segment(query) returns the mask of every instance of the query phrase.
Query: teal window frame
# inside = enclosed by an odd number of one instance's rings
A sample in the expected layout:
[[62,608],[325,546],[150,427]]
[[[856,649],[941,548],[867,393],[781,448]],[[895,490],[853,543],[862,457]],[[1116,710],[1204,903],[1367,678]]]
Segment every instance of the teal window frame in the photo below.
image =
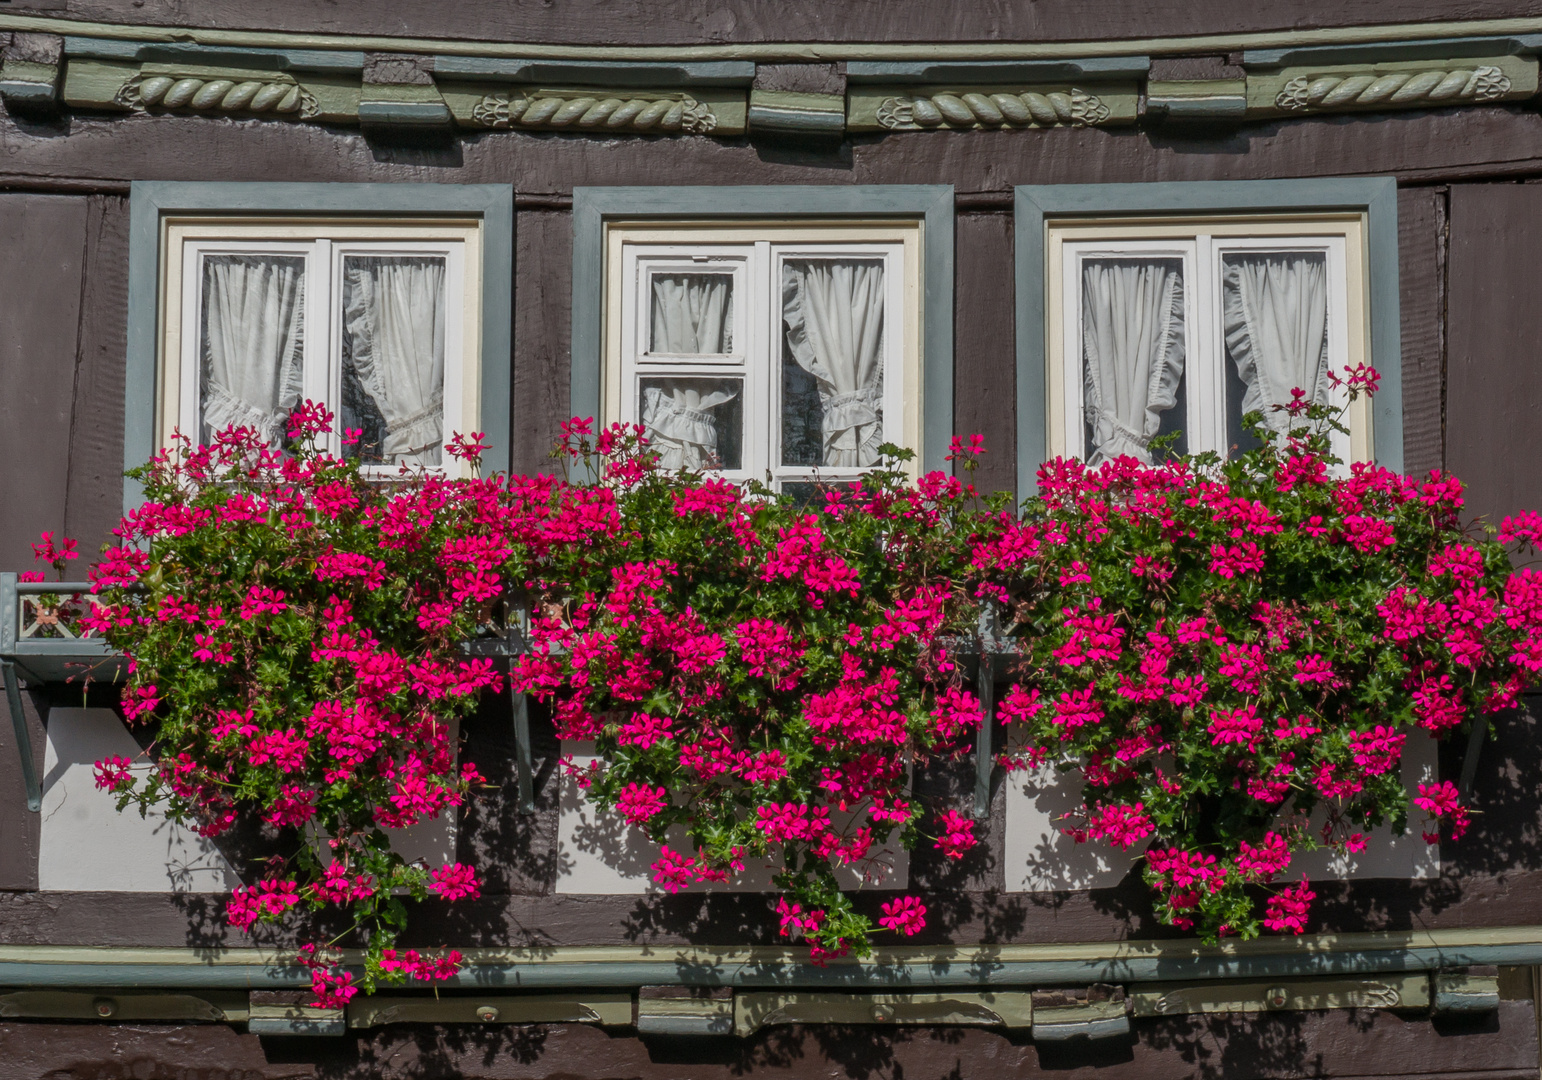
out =
[[1017,490],[1022,498],[1037,492],[1037,471],[1047,458],[1047,266],[1047,226],[1051,221],[1110,216],[1186,216],[1214,213],[1358,212],[1366,215],[1370,357],[1382,380],[1372,403],[1373,446],[1377,464],[1396,471],[1403,469],[1403,435],[1396,181],[1391,177],[1357,178],[1043,185],[1019,185],[1014,188],[1017,414]]
[[[162,219],[181,214],[253,214],[279,217],[320,216],[478,217],[482,223],[480,391],[480,427],[489,446],[483,457],[484,474],[510,468],[511,407],[511,370],[514,214],[512,185],[494,185],[133,181],[131,187],[128,310],[125,398],[124,461],[126,469],[146,463],[157,450],[155,433],[161,300]],[[126,480],[124,495],[126,512],[143,501],[137,484]]]
[[575,187],[572,225],[574,230],[570,412],[579,417],[600,416],[603,356],[604,282],[604,228],[606,220],[716,220],[730,225],[737,219],[785,218],[790,221],[841,218],[922,220],[921,446],[915,448],[923,471],[947,468],[945,458],[953,430],[953,307],[954,193],[952,185],[790,185],[782,186],[703,186]]

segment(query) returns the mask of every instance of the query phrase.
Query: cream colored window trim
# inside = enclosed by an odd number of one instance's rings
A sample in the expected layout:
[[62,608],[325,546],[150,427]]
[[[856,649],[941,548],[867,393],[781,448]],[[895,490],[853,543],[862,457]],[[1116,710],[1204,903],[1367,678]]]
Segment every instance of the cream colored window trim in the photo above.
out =
[[[917,449],[921,444],[922,238],[921,222],[822,220],[818,222],[719,221],[607,222],[604,234],[605,272],[601,413],[604,423],[639,421],[639,383],[646,376],[743,376],[743,467],[723,473],[731,479],[767,479],[774,485],[803,479],[842,480],[859,477],[864,470],[780,465],[783,326],[780,279],[782,261],[789,258],[843,256],[880,259],[885,262],[884,440]],[[687,269],[732,275],[734,292],[733,345],[727,354],[697,356],[663,356],[649,353],[646,312],[649,272]]]
[[[1180,258],[1184,262],[1188,435],[1190,452],[1213,450],[1223,454],[1236,433],[1225,433],[1225,348],[1222,321],[1220,258],[1230,252],[1293,250],[1323,251],[1328,255],[1329,367],[1336,372],[1369,361],[1370,320],[1366,215],[1336,214],[1244,216],[1130,217],[1046,221],[1046,418],[1049,455],[1084,456],[1083,440],[1071,433],[1084,431],[1081,409],[1083,369],[1079,288],[1066,288],[1082,258],[1127,255]],[[1347,462],[1372,461],[1374,443],[1370,400],[1363,395],[1347,412],[1348,439],[1334,433],[1334,453]],[[1338,388],[1330,398],[1340,404],[1347,396]]]
[[[481,413],[482,227],[478,219],[414,218],[266,218],[247,215],[167,217],[162,224],[156,419],[157,446],[170,446],[173,432],[196,433],[198,426],[197,370],[198,260],[203,253],[292,254],[307,261],[304,397],[325,402],[340,414],[342,260],[349,255],[442,254],[446,261],[446,303],[450,317],[445,327],[444,436],[476,430]],[[464,464],[444,454],[442,470],[458,475],[464,472]],[[395,474],[397,466],[366,466],[366,471]],[[326,448],[341,454],[341,438],[334,434]]]

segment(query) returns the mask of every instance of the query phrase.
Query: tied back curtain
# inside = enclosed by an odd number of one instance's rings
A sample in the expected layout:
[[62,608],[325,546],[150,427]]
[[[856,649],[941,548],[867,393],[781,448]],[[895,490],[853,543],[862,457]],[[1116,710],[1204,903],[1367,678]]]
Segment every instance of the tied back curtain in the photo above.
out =
[[214,432],[230,426],[251,427],[276,446],[286,437],[288,417],[300,402],[303,390],[303,358],[305,258],[296,256],[222,255],[206,257],[203,262],[200,394],[202,438],[207,442]]
[[446,322],[445,261],[441,256],[421,257],[349,257],[344,261],[343,287],[345,363],[351,363],[362,386],[382,416],[387,427],[381,453],[386,462],[433,466],[441,464],[444,427],[445,326]]
[[725,354],[732,350],[732,276],[727,274],[657,274],[652,277],[652,300],[650,353],[697,355]]
[[715,381],[700,379],[660,379],[642,387],[642,421],[649,444],[660,456],[659,465],[666,470],[690,469],[695,470],[718,466],[719,431],[712,410],[735,399],[739,383],[732,381]]
[[1091,464],[1127,455],[1150,465],[1149,444],[1161,426],[1161,413],[1174,407],[1183,371],[1186,351],[1181,262],[1173,259],[1145,260],[1086,260],[1082,267],[1082,327],[1084,362],[1084,412],[1092,443]]
[[787,345],[795,363],[816,380],[822,411],[823,465],[830,467],[867,467],[878,462],[878,446],[884,442],[882,418],[885,267],[882,262],[852,260],[786,261],[782,271],[783,311]]
[[1245,388],[1241,409],[1243,414],[1259,410],[1272,431],[1288,431],[1292,420],[1289,414],[1272,406],[1290,403],[1292,389],[1301,388],[1312,403],[1328,403],[1327,260],[1323,252],[1277,252],[1252,254],[1227,254],[1223,259],[1223,314],[1226,345]]

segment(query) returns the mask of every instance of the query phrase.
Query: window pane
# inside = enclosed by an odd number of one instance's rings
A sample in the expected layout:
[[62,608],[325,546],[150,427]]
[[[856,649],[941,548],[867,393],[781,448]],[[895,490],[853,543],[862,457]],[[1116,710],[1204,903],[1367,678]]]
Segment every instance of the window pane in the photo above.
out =
[[1221,260],[1224,335],[1228,362],[1227,427],[1228,443],[1244,450],[1257,445],[1257,438],[1243,428],[1242,416],[1258,410],[1271,430],[1286,431],[1291,425],[1290,414],[1273,406],[1289,404],[1294,387],[1304,390],[1310,401],[1325,404],[1329,401],[1327,315],[1327,256],[1323,251],[1224,253]]
[[651,377],[640,380],[641,422],[652,447],[660,453],[660,466],[666,470],[719,468],[733,471],[742,467],[743,419],[743,380],[739,378],[676,377]]
[[440,465],[444,435],[444,402],[446,295],[444,256],[346,256],[343,261],[342,303],[343,307],[341,424],[345,430],[361,430],[357,444],[344,446],[344,454],[367,463]]
[[[1158,258],[1088,259],[1082,262],[1082,314],[1083,404],[1087,459],[1094,464],[1125,455],[1150,463],[1149,441],[1159,434],[1179,430],[1187,419],[1180,407],[1186,349],[1182,259]],[[1180,453],[1187,449],[1186,436],[1176,446]]]
[[790,496],[795,506],[812,511],[823,510],[831,506],[832,496],[837,504],[845,502],[861,491],[861,481],[854,479],[820,479],[816,480],[783,480],[778,487],[783,495]]
[[781,465],[864,467],[877,463],[877,447],[883,443],[884,329],[884,261],[868,259],[787,260],[782,267],[783,312],[782,431]]
[[215,432],[234,425],[255,428],[274,445],[285,441],[288,417],[302,398],[305,275],[307,262],[303,256],[259,255],[205,255],[201,284],[199,436],[207,444]]
[[660,273],[651,276],[651,334],[648,352],[652,354],[690,355],[720,355],[732,352],[733,298],[732,293],[733,275],[725,273]]

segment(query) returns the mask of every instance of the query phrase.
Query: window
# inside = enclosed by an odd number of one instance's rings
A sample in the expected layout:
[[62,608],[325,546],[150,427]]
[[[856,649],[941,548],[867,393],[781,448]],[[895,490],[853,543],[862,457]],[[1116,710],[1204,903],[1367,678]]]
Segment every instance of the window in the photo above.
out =
[[575,188],[572,410],[575,415],[643,425],[666,468],[710,468],[731,479],[762,480],[783,491],[799,491],[814,481],[852,480],[878,461],[877,446],[887,442],[917,451],[916,469],[942,468],[952,427],[952,188],[941,186]]
[[847,222],[800,226],[779,225],[692,227],[687,224],[619,223],[608,229],[608,251],[616,267],[613,348],[608,350],[605,420],[641,423],[664,468],[711,468],[732,479],[758,479],[793,490],[812,481],[853,479],[878,462],[880,444],[920,446],[919,305],[914,301],[919,274],[920,223],[870,224]]
[[[1347,400],[1327,376],[1367,359],[1362,228],[1359,216],[1053,223],[1049,227],[1050,290],[1049,441],[1051,450],[1096,463],[1126,454],[1150,462],[1149,442],[1171,433],[1175,453],[1236,453],[1258,442],[1242,417],[1256,410],[1274,430],[1286,430],[1292,419],[1272,406],[1288,404],[1296,387],[1317,403],[1342,406]],[[1334,432],[1335,454],[1345,461],[1370,459],[1370,414],[1362,398],[1348,415],[1350,438]]]
[[388,221],[369,225],[285,220],[255,225],[196,219],[169,222],[161,433],[163,446],[175,429],[202,444],[227,425],[253,426],[277,445],[284,443],[288,416],[304,399],[325,402],[337,414],[339,427],[361,433],[349,444],[334,435],[331,450],[370,466],[444,466],[443,444],[450,432],[472,430],[477,414],[477,289],[467,289],[467,265],[480,266],[477,223]]
[[1241,417],[1256,410],[1275,428],[1288,421],[1271,406],[1287,403],[1296,386],[1326,405],[1344,401],[1326,374],[1360,363],[1372,363],[1382,375],[1379,392],[1348,411],[1349,437],[1335,436],[1335,454],[1346,462],[1372,460],[1393,470],[1403,467],[1395,183],[1390,179],[1358,179],[1026,186],[1015,189],[1019,494],[1032,493],[1038,468],[1050,456],[1076,456],[1096,463],[1125,453],[1146,460],[1153,438],[1171,435],[1173,452],[1233,454],[1252,445]]
[[509,300],[512,289],[512,192],[491,185],[199,184],[136,182],[132,194],[129,374],[125,461],[139,465],[178,431],[199,444],[232,423],[255,428],[277,446],[287,441],[287,416],[305,399],[324,402],[357,441],[334,434],[329,449],[385,474],[404,465],[457,472],[462,466],[443,451],[453,433],[485,432],[491,445],[483,469],[507,469],[509,433]]

